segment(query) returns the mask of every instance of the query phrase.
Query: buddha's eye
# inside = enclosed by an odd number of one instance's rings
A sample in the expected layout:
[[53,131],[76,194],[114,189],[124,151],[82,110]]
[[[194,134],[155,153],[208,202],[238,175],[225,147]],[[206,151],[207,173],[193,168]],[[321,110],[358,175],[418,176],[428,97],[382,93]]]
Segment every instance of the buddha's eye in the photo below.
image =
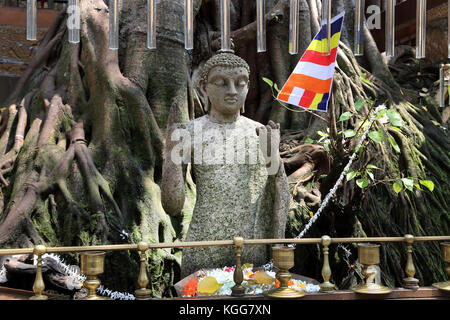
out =
[[247,81],[243,79],[242,79],[237,82],[237,86],[242,87],[244,87],[247,83]]
[[216,79],[213,83],[215,84],[213,85],[219,86],[223,86],[225,85],[225,81],[223,79],[219,78],[220,79]]

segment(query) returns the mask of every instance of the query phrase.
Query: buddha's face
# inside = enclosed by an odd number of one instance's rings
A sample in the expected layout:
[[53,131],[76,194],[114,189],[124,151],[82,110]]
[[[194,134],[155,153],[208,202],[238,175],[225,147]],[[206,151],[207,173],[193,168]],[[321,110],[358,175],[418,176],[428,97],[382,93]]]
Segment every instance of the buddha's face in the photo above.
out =
[[210,112],[225,116],[230,116],[238,113],[243,106],[248,92],[248,86],[249,76],[247,70],[242,67],[224,67],[218,66],[211,69],[209,73],[207,83],[205,88],[207,96],[211,104],[210,108]]

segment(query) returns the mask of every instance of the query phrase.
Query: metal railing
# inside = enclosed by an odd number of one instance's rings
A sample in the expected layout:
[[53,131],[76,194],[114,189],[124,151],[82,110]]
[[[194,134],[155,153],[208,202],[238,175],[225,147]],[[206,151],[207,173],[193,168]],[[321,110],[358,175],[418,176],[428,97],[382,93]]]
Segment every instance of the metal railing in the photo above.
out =
[[[135,292],[137,300],[148,299],[150,295],[147,286],[149,281],[146,269],[147,260],[146,255],[147,250],[171,248],[201,247],[222,246],[236,246],[237,265],[234,272],[242,272],[240,264],[240,254],[243,246],[248,245],[302,244],[321,244],[323,248],[323,260],[322,275],[324,282],[320,284],[322,292],[334,291],[334,285],[329,281],[331,277],[331,270],[328,259],[329,246],[332,244],[355,243],[375,243],[402,242],[406,244],[407,264],[406,262],[405,272],[408,278],[404,278],[403,287],[408,288],[409,282],[404,280],[410,279],[414,279],[415,269],[412,257],[412,248],[414,242],[446,241],[450,241],[450,236],[415,236],[407,234],[403,237],[375,237],[353,238],[332,238],[326,235],[319,238],[306,238],[298,239],[294,238],[274,239],[245,239],[237,237],[232,240],[202,241],[167,243],[154,243],[150,244],[143,242],[136,244],[103,245],[85,246],[49,247],[42,245],[37,245],[33,248],[0,249],[0,255],[8,255],[33,254],[37,256],[37,260],[36,275],[33,287],[34,296],[29,299],[48,299],[43,293],[45,287],[42,276],[42,256],[47,253],[78,253],[98,251],[110,251],[137,250],[140,254],[140,267],[138,281],[139,288]],[[242,279],[242,275],[235,275],[235,279]]]

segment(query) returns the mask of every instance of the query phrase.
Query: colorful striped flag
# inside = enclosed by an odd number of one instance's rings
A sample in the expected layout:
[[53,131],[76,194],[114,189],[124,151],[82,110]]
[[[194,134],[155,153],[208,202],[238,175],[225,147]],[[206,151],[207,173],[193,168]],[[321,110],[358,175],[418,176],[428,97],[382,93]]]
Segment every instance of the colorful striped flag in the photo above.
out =
[[305,108],[326,112],[330,95],[334,74],[337,51],[340,38],[341,29],[343,24],[344,11],[331,20],[331,54],[327,56],[327,42],[326,29],[327,25],[323,23],[321,28],[305,52],[285,84],[279,93],[277,99],[287,103]]

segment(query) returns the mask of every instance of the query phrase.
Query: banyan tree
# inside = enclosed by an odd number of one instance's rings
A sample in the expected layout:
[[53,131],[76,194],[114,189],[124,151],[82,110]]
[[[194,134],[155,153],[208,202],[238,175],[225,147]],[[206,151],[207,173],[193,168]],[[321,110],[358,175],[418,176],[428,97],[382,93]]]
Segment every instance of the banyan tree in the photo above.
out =
[[[117,51],[109,48],[109,15],[108,0],[80,0],[80,43],[68,42],[67,12],[63,9],[40,43],[38,49],[9,98],[7,108],[1,115],[0,134],[0,244],[1,248],[28,247],[41,243],[52,246],[184,241],[197,194],[193,179],[186,179],[186,200],[181,214],[173,218],[166,214],[161,204],[160,188],[165,134],[170,108],[175,105],[179,122],[186,122],[204,114],[204,98],[198,88],[198,75],[203,63],[220,48],[220,0],[194,0],[194,45],[192,51],[184,48],[184,0],[157,1],[156,49],[147,49],[147,0],[123,1],[119,7],[119,38]],[[363,55],[354,57],[354,0],[332,0],[332,15],[346,11],[337,58],[332,95],[327,114],[308,111],[279,103],[274,97],[286,80],[320,27],[321,0],[298,0],[299,48],[296,54],[288,53],[290,0],[266,0],[267,51],[256,52],[256,1],[231,0],[231,35],[234,51],[251,65],[250,88],[245,107],[245,116],[265,124],[270,120],[280,124],[282,132],[281,152],[290,181],[291,203],[285,237],[295,237],[303,230],[341,174],[354,151],[358,152],[344,180],[304,237],[343,237],[423,235],[450,235],[450,187],[450,143],[447,124],[443,121],[433,82],[438,79],[438,64],[415,58],[414,48],[401,48],[391,59],[380,53],[369,29],[363,24],[362,34]],[[171,285],[180,278],[181,249],[159,249],[148,253],[148,271],[154,296],[172,296]],[[108,257],[105,272],[115,275],[104,280],[104,285],[115,290],[134,292],[139,259],[136,253],[119,252]],[[360,275],[355,245],[330,246],[332,280],[339,288],[348,288]],[[438,243],[416,243],[414,249],[416,276],[424,286],[445,278]],[[404,275],[405,254],[401,244],[383,244],[381,251],[382,279],[389,285],[399,285]],[[295,273],[321,280],[320,247],[297,245]],[[387,107],[377,115],[361,148],[354,150],[376,107],[383,104]],[[65,260],[77,264],[76,256],[66,255]],[[427,88],[428,94],[418,95],[421,87]]]

